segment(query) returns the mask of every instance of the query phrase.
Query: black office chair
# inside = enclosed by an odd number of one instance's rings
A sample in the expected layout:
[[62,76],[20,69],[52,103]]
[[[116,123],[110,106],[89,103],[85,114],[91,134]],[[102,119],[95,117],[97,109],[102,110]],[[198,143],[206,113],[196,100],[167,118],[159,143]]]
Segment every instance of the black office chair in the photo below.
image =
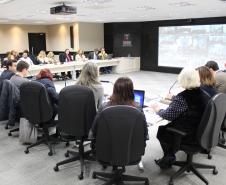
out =
[[64,155],[68,158],[71,153],[73,157],[58,163],[56,165],[54,168],[55,172],[59,170],[59,166],[75,161],[80,160],[81,166],[81,173],[79,176],[79,180],[83,179],[84,167],[84,160],[91,160],[92,158],[91,154],[91,150],[84,152],[84,143],[87,139],[89,131],[91,127],[96,114],[95,102],[93,92],[87,87],[77,85],[69,86],[61,90],[59,97],[58,120],[59,118],[59,129],[62,133],[66,134],[71,137],[71,140],[75,141],[79,146],[79,152],[69,151]]
[[109,179],[109,181],[105,183],[109,185],[114,184],[120,184],[124,181],[144,182],[147,185],[149,184],[149,179],[144,177],[139,177],[124,175],[125,170],[125,166],[138,164],[141,160],[142,155],[144,155],[145,147],[145,118],[143,114],[137,109],[130,106],[126,106],[120,105],[118,106],[114,106],[107,108],[101,112],[99,116],[96,118],[95,123],[97,127],[96,140],[96,158],[104,165],[108,165],[113,166],[113,173],[93,172],[93,178],[102,178]]
[[225,137],[226,127],[226,117],[225,117],[221,127],[221,132],[220,133],[218,146],[222,148],[226,149],[226,144],[225,146],[226,141]]
[[[199,127],[197,131],[197,138],[198,144],[181,144],[180,146],[180,150],[184,151],[187,155],[187,161],[176,161],[173,165],[181,167],[174,175],[170,177],[169,185],[173,185],[173,180],[186,171],[190,172],[191,171],[196,175],[204,182],[208,185],[208,182],[205,177],[198,172],[196,168],[207,169],[213,169],[213,173],[215,176],[218,172],[215,166],[202,164],[197,163],[193,162],[193,156],[198,153],[202,151],[204,149],[208,151],[210,151],[211,148],[215,147],[218,143],[220,129],[226,113],[226,95],[221,93],[218,94],[211,98],[208,104],[202,117]],[[168,128],[169,131],[173,132],[173,133],[182,136],[180,137],[186,136],[187,133],[181,131],[173,128]]]
[[48,93],[46,89],[42,84],[38,82],[33,81],[31,82],[27,82],[22,84],[20,88],[20,104],[21,110],[23,117],[24,117],[40,131],[44,134],[43,135],[42,138],[35,143],[36,144],[29,145],[25,151],[26,154],[29,153],[29,149],[33,147],[41,144],[44,143],[48,145],[49,151],[48,155],[51,156],[53,155],[52,141],[49,134],[49,128],[55,126],[56,124],[53,117],[53,108],[51,103],[49,99]]

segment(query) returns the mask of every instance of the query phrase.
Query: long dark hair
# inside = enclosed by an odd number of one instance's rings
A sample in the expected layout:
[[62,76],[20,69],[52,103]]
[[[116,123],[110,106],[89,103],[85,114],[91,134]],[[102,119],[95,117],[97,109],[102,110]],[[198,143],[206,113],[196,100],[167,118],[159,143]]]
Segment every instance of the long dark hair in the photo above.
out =
[[134,98],[134,94],[133,89],[134,91],[133,84],[133,83],[131,79],[127,77],[122,77],[118,78],[114,85],[112,97],[111,95],[110,100],[110,104],[113,105],[130,105],[135,106]]

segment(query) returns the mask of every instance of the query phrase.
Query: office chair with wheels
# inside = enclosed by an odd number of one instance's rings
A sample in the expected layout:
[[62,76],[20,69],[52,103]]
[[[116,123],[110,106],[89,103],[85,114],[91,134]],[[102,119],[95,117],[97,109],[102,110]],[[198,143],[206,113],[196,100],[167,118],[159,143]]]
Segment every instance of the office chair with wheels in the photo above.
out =
[[226,149],[226,145],[225,144],[226,142],[225,135],[224,135],[226,131],[226,117],[225,117],[221,127],[221,132],[220,133],[218,146],[222,148]]
[[124,175],[125,170],[125,166],[134,165],[138,164],[141,160],[142,155],[144,155],[145,147],[145,119],[144,114],[137,109],[130,106],[121,105],[109,107],[102,111],[95,120],[96,127],[97,131],[96,136],[96,156],[97,160],[105,166],[113,166],[113,173],[93,172],[93,178],[103,178],[108,180],[105,184],[111,185],[112,184],[123,184],[124,181],[143,182],[147,185],[149,184],[149,179],[144,177],[139,177]]
[[[173,185],[174,183],[173,182],[178,176],[182,174],[186,171],[190,172],[191,171],[197,176],[206,184],[208,184],[208,182],[206,178],[197,171],[198,168],[203,169],[213,169],[213,173],[215,176],[218,172],[216,168],[216,166],[201,164],[193,162],[193,156],[198,153],[202,151],[204,149],[208,151],[212,148],[216,146],[217,146],[219,137],[220,129],[226,113],[226,94],[219,93],[210,99],[205,110],[201,121],[197,131],[197,139],[198,143],[196,144],[181,144],[179,148],[187,154],[187,160],[185,161],[177,161],[173,163],[173,165],[181,167],[175,174],[171,176],[169,183],[169,185]],[[168,128],[169,131],[173,132],[173,133],[182,136],[180,137],[186,136],[187,133],[181,131],[173,128]]]
[[53,108],[48,95],[46,88],[41,83],[32,81],[33,82],[27,82],[22,84],[20,88],[20,105],[23,117],[24,117],[40,131],[43,133],[43,134],[42,138],[35,143],[36,144],[29,145],[25,151],[26,154],[29,153],[29,149],[36,146],[41,144],[44,143],[48,145],[49,151],[48,155],[51,156],[53,155],[53,150],[51,142],[52,142],[48,129],[51,127],[56,126],[56,122],[54,121],[53,112]]
[[54,168],[55,172],[59,170],[59,166],[75,161],[79,160],[81,165],[81,172],[79,176],[79,180],[83,179],[84,167],[84,160],[92,160],[91,149],[86,152],[84,150],[84,141],[88,141],[88,134],[91,127],[96,114],[95,102],[94,97],[92,90],[87,87],[76,85],[68,86],[61,90],[59,97],[59,103],[58,114],[59,124],[58,126],[61,133],[66,134],[74,141],[79,145],[79,152],[71,151],[67,151],[65,155],[68,158],[70,153],[73,157],[65,160],[61,162],[58,162]]

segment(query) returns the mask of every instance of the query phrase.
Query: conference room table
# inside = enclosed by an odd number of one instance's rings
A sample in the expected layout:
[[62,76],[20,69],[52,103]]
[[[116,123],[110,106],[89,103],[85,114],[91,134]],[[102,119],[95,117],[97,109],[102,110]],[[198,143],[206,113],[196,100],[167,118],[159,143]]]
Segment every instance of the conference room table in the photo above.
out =
[[113,59],[109,60],[89,60],[82,62],[74,61],[61,64],[48,64],[38,65],[34,65],[29,68],[29,74],[32,76],[34,76],[38,74],[41,69],[48,68],[53,73],[57,73],[71,71],[72,73],[72,79],[75,80],[76,78],[76,71],[81,70],[82,70],[83,66],[88,62],[93,62],[97,65],[98,69],[98,72],[101,67],[114,67],[118,65],[119,64],[119,60]]
[[[30,66],[28,71],[30,76],[33,76],[37,75],[40,71],[41,70],[47,68],[53,73],[58,73],[70,71],[72,72],[72,79],[75,80],[76,78],[76,71],[81,70],[82,70],[83,66],[88,62],[92,62],[96,64],[98,68],[98,73],[99,71],[99,69],[103,67],[113,67],[112,71],[114,72],[117,70],[113,69],[120,64],[118,63],[121,62],[117,59],[112,59],[108,60],[88,60],[83,62],[77,61],[68,62],[61,64],[62,63],[56,64],[52,64],[34,65]],[[0,74],[4,69],[1,68],[0,70]]]

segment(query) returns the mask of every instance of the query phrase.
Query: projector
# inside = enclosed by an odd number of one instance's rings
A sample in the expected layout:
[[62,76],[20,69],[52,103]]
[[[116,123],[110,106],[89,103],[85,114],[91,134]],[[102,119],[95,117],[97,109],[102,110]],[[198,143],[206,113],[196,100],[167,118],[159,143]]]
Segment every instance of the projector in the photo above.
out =
[[75,7],[70,6],[66,6],[65,4],[62,5],[50,8],[50,14],[62,15],[66,15],[75,14],[77,13],[77,8]]

